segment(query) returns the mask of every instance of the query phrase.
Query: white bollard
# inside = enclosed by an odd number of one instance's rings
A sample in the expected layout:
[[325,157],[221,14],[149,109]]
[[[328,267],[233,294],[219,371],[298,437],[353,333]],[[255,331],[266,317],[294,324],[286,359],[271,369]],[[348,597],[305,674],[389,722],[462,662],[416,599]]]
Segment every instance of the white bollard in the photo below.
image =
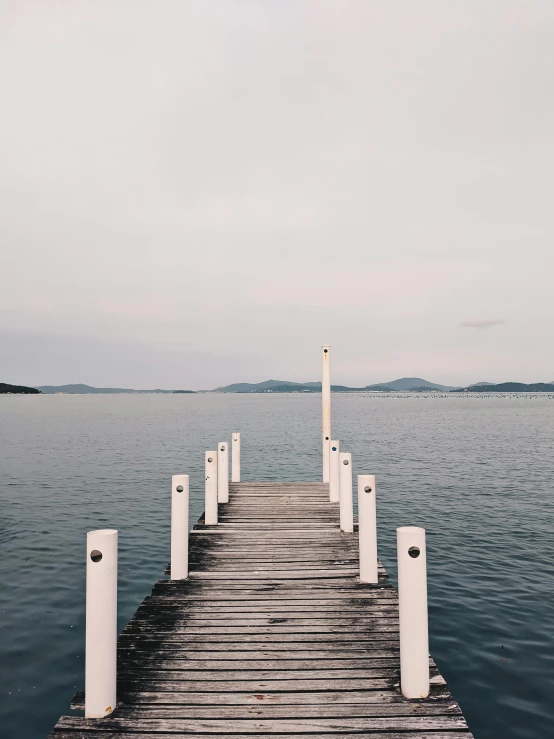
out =
[[240,482],[241,477],[240,460],[241,451],[240,450],[241,436],[239,432],[234,432],[232,435],[232,459],[231,482]]
[[331,432],[331,396],[330,373],[330,345],[322,345],[322,440],[323,462],[323,482],[328,484],[330,480],[329,459],[329,451]]
[[118,557],[118,530],[105,529],[87,532],[86,605],[85,703],[85,718],[100,718],[112,713],[116,706],[117,656],[117,579]]
[[189,521],[189,474],[172,475],[172,497],[171,520],[171,547],[170,576],[171,580],[188,579],[188,553]]
[[205,452],[205,525],[216,525],[218,522],[218,493],[217,456],[217,450]]
[[375,475],[358,475],[358,513],[359,535],[360,581],[378,584],[377,534],[376,509],[376,496]]
[[218,503],[225,503],[229,502],[229,471],[228,448],[227,442],[218,442],[217,463],[217,470],[218,480],[217,484],[218,490]]
[[427,591],[425,531],[422,527],[398,527],[397,534],[400,650],[401,674],[401,692],[407,698],[425,698],[429,693],[429,659]]
[[340,515],[340,530],[347,532],[353,532],[353,505],[352,482],[352,457],[351,453],[339,453],[339,481]]
[[330,502],[339,502],[340,499],[339,494],[339,460],[340,444],[339,440],[332,440],[330,447],[330,456],[329,460],[330,470],[329,488],[330,496]]

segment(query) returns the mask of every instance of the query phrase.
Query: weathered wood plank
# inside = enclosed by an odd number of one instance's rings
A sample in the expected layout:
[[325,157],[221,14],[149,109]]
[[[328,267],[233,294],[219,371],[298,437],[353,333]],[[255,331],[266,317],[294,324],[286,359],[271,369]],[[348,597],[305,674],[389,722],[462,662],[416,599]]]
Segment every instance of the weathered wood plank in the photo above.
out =
[[143,662],[127,660],[122,664],[118,665],[118,672],[123,678],[142,679],[164,682],[177,681],[185,683],[187,681],[212,681],[225,680],[246,682],[252,680],[270,681],[291,679],[295,680],[352,679],[367,679],[382,678],[399,679],[399,668],[379,668],[373,669],[353,668],[349,669],[343,668],[332,669],[294,670],[288,668],[284,670],[272,669],[265,670],[251,669],[240,670],[234,669],[194,670],[190,669],[174,670],[167,668],[168,662],[157,665],[148,661]]
[[256,654],[256,659],[251,656],[241,659],[204,659],[189,657],[184,659],[180,656],[169,659],[158,652],[153,654],[140,652],[136,653],[128,653],[120,658],[119,666],[128,669],[134,669],[143,665],[149,669],[163,670],[208,671],[220,670],[227,671],[249,671],[260,670],[267,671],[274,670],[277,674],[286,671],[314,671],[330,669],[350,671],[351,669],[369,671],[372,677],[375,672],[380,676],[387,675],[398,670],[400,662],[396,659],[379,659],[360,655],[356,658],[352,658],[348,655],[343,655],[336,657],[317,658],[309,657],[292,659],[288,658],[273,659],[268,657],[263,658]]
[[[194,692],[190,691],[174,692],[168,691],[154,692],[147,690],[126,690],[121,705],[184,705],[203,706],[208,705],[251,706],[279,706],[283,705],[296,706],[314,706],[334,704],[342,705],[380,703],[404,703],[403,697],[395,690],[357,690],[308,692],[310,691],[249,693],[241,692]],[[429,699],[431,701],[452,699],[445,686],[433,686]],[[84,708],[84,692],[80,691],[72,700],[71,707],[78,710]]]
[[117,718],[125,718],[131,720],[162,718],[163,719],[257,719],[277,719],[340,718],[360,718],[422,716],[426,717],[441,716],[462,716],[459,706],[453,700],[444,700],[431,703],[373,703],[353,705],[349,704],[286,705],[226,706],[211,705],[207,707],[171,705],[159,706],[123,706],[117,709]]
[[138,674],[132,677],[128,676],[122,681],[124,693],[130,688],[146,687],[160,691],[167,690],[174,692],[183,691],[192,691],[227,692],[236,693],[238,687],[243,692],[260,693],[269,691],[276,692],[346,690],[377,690],[392,689],[396,683],[392,679],[386,678],[312,679],[298,679],[290,678],[286,680],[244,680],[239,687],[235,680],[231,681],[220,680],[214,681],[164,681],[160,680],[152,681],[150,677],[142,677]]
[[[286,733],[298,732],[309,733],[328,731],[340,732],[361,730],[370,731],[418,731],[463,730],[468,728],[462,716],[405,716],[360,718],[356,717],[296,719],[289,720],[285,719],[187,719],[141,718],[137,719],[117,718],[112,715],[102,719],[87,719],[87,725],[92,729],[108,731],[112,730],[139,731],[152,733],[161,731],[188,734],[203,732],[207,733],[232,734],[240,732],[253,734],[273,732]],[[82,728],[82,719],[66,716],[61,718],[57,725],[58,729]]]
[[[418,731],[406,733],[371,731],[371,733],[355,731],[357,733],[340,733],[341,739],[474,739],[472,734],[468,731],[444,732],[422,732]],[[145,734],[119,730],[115,732],[95,731],[83,731],[79,729],[71,730],[56,730],[47,739],[109,739],[116,736],[124,735],[126,739],[145,739]],[[306,739],[307,734],[291,733],[282,734],[272,732],[271,734],[257,733],[255,739]],[[157,739],[175,739],[175,733],[156,732],[153,736]],[[317,732],[317,739],[330,739],[337,736],[336,731],[329,732]],[[213,739],[214,733],[195,732],[196,739]],[[232,733],[233,739],[252,739],[252,734]]]
[[[330,640],[328,633],[280,633],[272,630],[257,634],[246,630],[232,635],[215,633],[212,629],[209,635],[209,643],[213,645],[231,640],[235,644],[265,644],[281,645],[286,644],[287,648],[296,643],[327,644],[362,643],[369,648],[370,645],[386,645],[391,647],[398,647],[399,641],[398,633],[384,632],[371,632],[353,633],[349,630],[342,633],[334,633]],[[180,643],[197,643],[207,646],[205,630],[198,630],[197,635],[188,630],[182,630],[178,633],[173,633],[170,629],[164,632],[143,630],[139,632],[123,632],[119,641],[126,642],[130,641],[144,643],[149,640],[154,640],[161,644]]]
[[[265,651],[258,649],[247,651],[241,651],[237,650],[229,652],[225,650],[198,651],[191,654],[186,645],[180,650],[169,650],[161,648],[146,650],[141,647],[128,644],[118,650],[123,656],[132,653],[133,657],[141,660],[156,659],[161,665],[166,660],[184,660],[185,664],[195,665],[199,659],[207,662],[225,660],[233,663],[238,662],[244,667],[243,660],[262,662],[266,660],[276,661],[281,667],[287,666],[290,661],[302,665],[305,660],[317,661],[316,668],[322,662],[329,660],[338,660],[342,665],[346,661],[367,661],[371,666],[392,665],[397,666],[399,662],[399,653],[389,650],[385,655],[380,655],[361,648],[348,650],[344,649],[304,650],[286,650]],[[430,658],[430,665],[434,664]]]

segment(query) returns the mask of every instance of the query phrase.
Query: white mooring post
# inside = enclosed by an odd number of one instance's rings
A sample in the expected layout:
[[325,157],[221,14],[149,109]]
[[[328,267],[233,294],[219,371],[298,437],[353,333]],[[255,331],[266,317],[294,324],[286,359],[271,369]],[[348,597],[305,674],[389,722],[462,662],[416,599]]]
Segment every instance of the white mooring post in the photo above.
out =
[[229,471],[228,448],[227,442],[218,442],[217,463],[217,470],[218,480],[217,484],[218,494],[218,503],[225,503],[229,502]]
[[401,674],[401,692],[407,698],[425,698],[429,693],[429,655],[426,560],[425,529],[417,527],[399,527],[397,533],[400,650]]
[[205,525],[216,525],[218,522],[218,505],[217,450],[205,452]]
[[351,453],[339,453],[339,486],[340,508],[340,530],[347,532],[353,532],[353,505],[352,482],[352,457]]
[[329,487],[330,497],[330,502],[339,502],[339,464],[340,440],[331,440],[329,461],[330,469]]
[[240,482],[241,477],[240,462],[240,450],[241,436],[239,432],[234,432],[232,435],[232,458],[231,481],[234,482]]
[[330,345],[322,345],[322,440],[323,462],[323,482],[328,484],[330,480],[329,459],[329,452],[331,432],[331,396],[330,373]]
[[85,703],[85,718],[100,718],[112,713],[116,706],[117,624],[117,579],[118,557],[118,530],[105,529],[87,532],[86,603]]
[[375,475],[358,475],[358,512],[359,536],[360,581],[377,584],[378,579],[377,540],[376,511],[376,494]]
[[171,547],[170,576],[171,580],[188,579],[188,553],[189,521],[189,474],[172,475],[171,537]]

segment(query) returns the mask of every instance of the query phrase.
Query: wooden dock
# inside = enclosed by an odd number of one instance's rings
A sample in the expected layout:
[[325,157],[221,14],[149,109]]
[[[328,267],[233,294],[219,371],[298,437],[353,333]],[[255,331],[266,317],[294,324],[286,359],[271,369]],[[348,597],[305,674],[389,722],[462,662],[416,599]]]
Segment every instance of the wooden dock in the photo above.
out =
[[[330,504],[327,483],[264,483],[231,483],[230,502],[219,506],[219,525],[205,527],[202,516],[190,536],[190,575],[188,581],[159,580],[118,639],[118,705],[112,714],[101,719],[61,716],[49,739],[105,739],[121,735],[129,739],[139,739],[149,734],[162,739],[191,734],[204,739],[231,736],[237,739],[299,739],[303,737],[366,737],[370,739],[468,739],[472,737],[459,708],[431,659],[431,693],[427,699],[406,700],[399,690],[399,648],[398,599],[381,566],[379,585],[361,584],[358,578],[358,535],[339,531],[338,504]],[[83,708],[83,695],[75,697],[72,707]]]

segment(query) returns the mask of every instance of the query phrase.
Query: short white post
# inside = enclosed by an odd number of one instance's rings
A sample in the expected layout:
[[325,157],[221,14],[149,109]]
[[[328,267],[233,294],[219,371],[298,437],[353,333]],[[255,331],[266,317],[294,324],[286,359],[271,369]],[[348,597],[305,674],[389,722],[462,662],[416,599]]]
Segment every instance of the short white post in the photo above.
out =
[[376,496],[375,475],[358,475],[358,513],[359,535],[360,581],[377,584],[378,580],[377,545]]
[[330,345],[322,345],[322,440],[323,462],[323,482],[328,484],[330,480],[329,459],[329,451],[331,432],[331,401],[330,366]]
[[240,450],[241,436],[239,432],[234,432],[232,435],[232,459],[231,482],[240,482],[241,477],[240,460]]
[[425,531],[422,527],[399,527],[397,532],[398,580],[401,681],[401,692],[407,698],[425,698],[429,693],[429,654]]
[[332,440],[330,447],[330,455],[329,459],[330,471],[329,487],[330,497],[330,502],[339,502],[340,499],[339,494],[339,460],[340,444],[339,440]]
[[218,505],[217,482],[217,450],[205,451],[205,525],[216,525],[218,522]]
[[217,470],[218,480],[217,484],[218,492],[218,503],[225,503],[229,502],[229,471],[228,448],[227,442],[218,442],[217,461]]
[[171,580],[188,579],[188,548],[189,526],[189,475],[185,474],[172,475],[172,497],[171,520],[171,547],[170,576]]
[[86,605],[85,718],[100,718],[112,713],[116,706],[117,626],[117,578],[118,556],[118,530],[105,529],[87,532]]
[[352,454],[339,452],[339,486],[340,508],[340,530],[347,532],[353,532],[353,504],[352,481]]

